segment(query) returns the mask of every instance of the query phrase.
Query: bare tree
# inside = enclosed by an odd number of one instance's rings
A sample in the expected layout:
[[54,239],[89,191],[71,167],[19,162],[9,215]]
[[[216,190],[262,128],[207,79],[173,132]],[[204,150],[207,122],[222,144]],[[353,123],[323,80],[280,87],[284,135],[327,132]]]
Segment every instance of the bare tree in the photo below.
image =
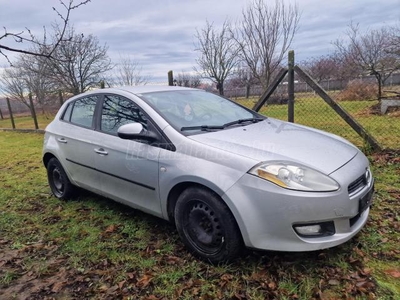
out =
[[313,78],[318,82],[334,78],[336,69],[338,68],[337,61],[333,56],[322,56],[318,57],[314,57],[307,60],[302,63],[302,65]]
[[115,71],[114,80],[117,85],[121,86],[125,85],[132,86],[145,85],[150,81],[150,76],[146,76],[142,75],[142,66],[135,59],[128,55],[123,55],[125,56],[120,56],[119,62],[114,69]]
[[358,77],[362,71],[359,66],[358,66],[351,60],[347,57],[336,51],[331,57],[334,62],[335,65],[335,69],[333,70],[334,74],[334,78],[342,81],[343,82]]
[[213,23],[206,22],[206,26],[202,29],[196,31],[197,44],[195,50],[199,52],[200,56],[196,61],[199,67],[199,70],[195,69],[202,76],[210,79],[216,84],[220,94],[224,95],[224,82],[234,69],[238,62],[238,52],[239,50],[231,34],[231,25],[226,19],[220,30],[216,29]]
[[28,95],[30,91],[23,69],[19,67],[14,66],[4,69],[1,77],[0,78],[0,83],[3,93],[9,97],[13,100],[21,102],[25,105],[31,110],[31,107],[29,101]]
[[390,36],[389,47],[388,52],[398,57],[400,57],[400,20],[397,25],[390,28]]
[[4,94],[12,99],[20,102],[27,106],[33,115],[32,107],[29,98],[30,94],[34,99],[34,105],[39,104],[44,114],[45,112],[45,107],[49,102],[54,91],[53,86],[47,75],[47,65],[36,56],[25,54],[21,54],[17,59],[13,66],[5,69],[0,79],[0,87]]
[[276,0],[273,6],[266,1],[262,0],[254,0],[242,13],[242,19],[238,25],[234,36],[240,48],[240,54],[243,61],[247,66],[251,72],[253,77],[257,79],[264,89],[268,87],[272,76],[279,68],[287,52],[298,29],[298,25],[300,20],[300,13],[297,5],[287,5],[281,0]]
[[390,33],[389,29],[386,27],[374,30],[368,30],[364,33],[360,33],[359,26],[360,25],[351,23],[347,32],[346,31],[347,41],[341,40],[336,40],[334,43],[339,53],[341,53],[343,57],[350,61],[368,75],[374,75],[378,85],[378,99],[380,99],[382,95],[382,87],[391,74],[400,68],[400,58],[390,51],[391,44]]
[[70,28],[66,34],[68,38],[68,42],[61,42],[53,54],[55,59],[48,60],[49,68],[49,75],[53,81],[60,89],[75,95],[86,91],[92,87],[98,86],[103,79],[106,72],[112,69],[111,62],[107,54],[107,45],[101,45],[96,37],[92,35],[84,36],[81,34],[75,34],[74,29]]
[[188,73],[182,72],[180,73],[179,73],[176,80],[176,84],[179,86],[195,88],[198,88],[201,84],[201,79],[199,75],[193,75]]
[[19,56],[19,57],[15,65],[17,65],[21,70],[21,74],[25,81],[30,93],[35,96],[37,102],[40,106],[42,108],[42,112],[45,113],[45,106],[49,105],[50,101],[55,97],[51,97],[55,90],[54,84],[48,76],[49,72],[49,66],[43,57],[34,56],[32,55],[23,54]]
[[[44,28],[43,36],[41,39],[37,38],[31,30],[27,28],[25,30],[17,32],[9,32],[4,25],[4,33],[0,37],[0,55],[4,56],[11,65],[11,62],[7,56],[7,52],[14,52],[37,56],[47,57],[48,58],[53,57],[54,52],[60,43],[69,40],[65,38],[65,33],[70,19],[70,15],[73,10],[92,1],[88,0],[82,1],[75,5],[73,0],[69,0],[66,4],[64,1],[60,0],[60,4],[64,10],[63,12],[55,7],[52,8],[61,20],[62,24],[58,26],[62,29],[58,31],[56,39],[49,43],[47,40],[46,29]],[[23,43],[28,44],[31,50],[26,50],[21,47],[17,47],[16,45]],[[6,42],[10,40],[16,44],[15,46],[6,46],[3,42]],[[39,50],[41,51],[34,51]]]
[[246,92],[245,97],[249,99],[251,86],[252,86],[257,83],[257,80],[253,77],[252,73],[247,66],[243,65],[244,64],[239,64],[228,81],[226,85],[228,89],[246,88]]

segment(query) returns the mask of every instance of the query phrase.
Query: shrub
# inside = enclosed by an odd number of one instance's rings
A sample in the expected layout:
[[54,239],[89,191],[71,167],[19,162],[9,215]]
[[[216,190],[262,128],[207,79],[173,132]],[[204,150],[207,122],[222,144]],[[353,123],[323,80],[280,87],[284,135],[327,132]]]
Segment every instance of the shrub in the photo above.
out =
[[360,80],[353,80],[348,83],[346,88],[340,92],[337,96],[337,100],[341,101],[344,100],[372,100],[377,98],[377,94],[378,90],[377,85],[372,83],[367,83]]

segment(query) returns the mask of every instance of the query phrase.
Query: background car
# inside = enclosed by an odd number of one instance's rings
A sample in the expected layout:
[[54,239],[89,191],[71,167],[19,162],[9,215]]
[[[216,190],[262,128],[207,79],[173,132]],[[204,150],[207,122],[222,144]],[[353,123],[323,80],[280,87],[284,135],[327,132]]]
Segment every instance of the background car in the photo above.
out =
[[47,169],[49,184],[54,195],[61,199],[69,199],[76,191],[75,187],[83,188],[175,223],[180,237],[189,250],[198,257],[213,263],[230,260],[239,254],[243,246],[267,250],[290,251],[305,251],[323,249],[341,244],[357,234],[367,221],[374,183],[367,158],[355,147],[340,137],[310,128],[265,117],[222,97],[200,90],[177,87],[146,86],[103,89],[76,96],[66,101],[46,130],[43,152],[43,162]]

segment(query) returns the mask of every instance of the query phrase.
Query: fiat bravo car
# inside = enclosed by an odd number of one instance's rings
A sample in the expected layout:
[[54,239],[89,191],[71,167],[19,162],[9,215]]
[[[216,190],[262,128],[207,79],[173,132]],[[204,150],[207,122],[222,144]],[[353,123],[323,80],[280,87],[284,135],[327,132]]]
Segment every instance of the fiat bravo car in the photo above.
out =
[[266,117],[229,100],[201,90],[177,87],[145,86],[103,89],[75,96],[64,103],[54,119],[47,127],[44,140],[43,161],[47,171],[50,188],[57,198],[68,199],[77,192],[77,187],[85,189],[164,219],[174,223],[183,242],[195,256],[211,262],[226,261],[236,257],[244,246],[258,249],[282,251],[309,251],[331,247],[344,243],[358,233],[367,221],[370,209],[374,183],[367,158],[354,146],[340,137],[314,129]]

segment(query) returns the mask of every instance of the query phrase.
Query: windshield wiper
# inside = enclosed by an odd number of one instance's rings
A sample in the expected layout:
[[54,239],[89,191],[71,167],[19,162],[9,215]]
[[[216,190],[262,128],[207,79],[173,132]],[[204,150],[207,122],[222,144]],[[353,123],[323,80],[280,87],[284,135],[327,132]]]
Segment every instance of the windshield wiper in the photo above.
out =
[[240,119],[221,125],[206,125],[194,126],[182,127],[181,130],[182,131],[199,130],[203,131],[216,130],[222,130],[230,126],[244,123],[248,122],[255,123],[265,120],[264,118],[248,118],[244,119]]
[[234,125],[240,124],[248,122],[255,123],[265,120],[264,118],[248,118],[244,119],[240,119],[235,121],[229,122],[223,125],[224,128]]
[[202,125],[198,126],[193,126],[183,127],[182,126],[181,131],[198,130],[204,131],[213,130],[221,130],[225,128],[224,126],[212,125]]
[[248,122],[255,123],[265,120],[264,118],[247,118],[245,119],[240,119],[220,125],[207,125],[193,126],[183,127],[182,126],[181,131],[198,130],[204,131],[215,130],[222,130],[230,126],[244,123]]

